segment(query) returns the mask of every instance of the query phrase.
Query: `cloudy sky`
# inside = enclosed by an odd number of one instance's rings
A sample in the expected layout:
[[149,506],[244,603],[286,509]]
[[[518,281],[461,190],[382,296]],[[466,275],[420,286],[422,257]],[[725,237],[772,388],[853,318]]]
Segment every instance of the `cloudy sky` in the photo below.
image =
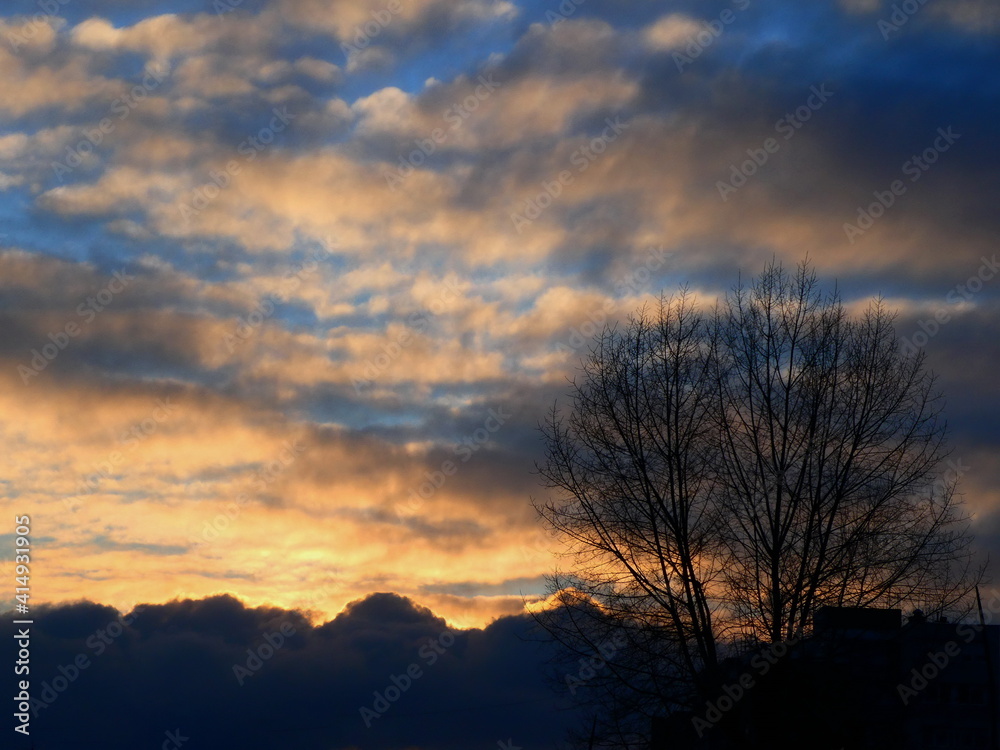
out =
[[[490,660],[504,630],[517,630],[557,560],[528,500],[537,496],[538,420],[565,388],[593,330],[684,284],[708,304],[773,257],[792,265],[807,256],[852,307],[880,294],[899,312],[898,329],[911,346],[925,348],[945,394],[955,459],[981,551],[1000,551],[1000,408],[995,397],[1000,335],[1000,144],[1000,9],[993,0],[836,1],[408,0],[18,0],[0,24],[0,492],[10,528],[0,529],[5,571],[12,571],[12,514],[30,514],[33,539],[32,600],[60,605],[83,598],[126,613],[140,603],[165,606],[159,624],[194,615],[173,600],[211,597],[256,623],[261,607],[314,610],[316,627],[376,591],[407,597],[370,599],[308,637],[336,639],[349,620],[385,610],[391,620],[471,629]],[[72,622],[101,619],[90,610],[56,609]],[[428,736],[422,747],[446,747],[451,739]],[[367,742],[345,733],[337,747]]]

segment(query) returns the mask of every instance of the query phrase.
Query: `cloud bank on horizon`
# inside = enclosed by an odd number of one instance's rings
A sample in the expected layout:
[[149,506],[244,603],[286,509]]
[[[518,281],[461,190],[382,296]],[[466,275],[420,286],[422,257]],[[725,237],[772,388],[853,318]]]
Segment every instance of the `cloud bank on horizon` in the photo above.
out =
[[[530,616],[504,616],[483,629],[454,630],[428,610],[394,594],[376,594],[355,602],[330,621],[315,626],[301,611],[269,607],[249,608],[229,596],[141,605],[126,613],[86,601],[36,610],[31,635],[31,738],[39,748],[238,747],[253,750],[278,747],[315,748],[427,748],[493,750],[510,740],[517,747],[554,747],[574,716],[564,697],[551,692],[543,672],[552,652],[539,642]],[[7,617],[0,628],[8,643],[18,632]],[[17,696],[14,674],[7,672],[3,685]]]
[[541,530],[527,499],[540,493],[530,469],[541,448],[535,427],[598,328],[683,283],[708,304],[772,257],[793,265],[807,255],[852,306],[880,294],[899,311],[898,328],[910,347],[924,348],[946,394],[957,463],[982,550],[1000,549],[1000,439],[995,384],[1000,326],[998,141],[1000,9],[990,0],[938,0],[924,5],[863,0],[818,3],[429,0],[118,1],[29,3],[0,22],[0,491],[11,513],[31,512],[36,544],[33,595],[48,602],[88,599],[116,607],[228,592],[251,604],[297,607],[322,589],[316,608],[330,616],[372,591],[399,591],[460,627],[481,626],[541,595],[557,549]]

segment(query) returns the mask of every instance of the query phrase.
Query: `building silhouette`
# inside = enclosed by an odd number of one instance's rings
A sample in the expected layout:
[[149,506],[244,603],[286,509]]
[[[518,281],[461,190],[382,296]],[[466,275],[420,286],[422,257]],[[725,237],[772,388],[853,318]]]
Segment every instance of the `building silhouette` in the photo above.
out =
[[918,610],[904,623],[899,609],[825,607],[816,613],[812,636],[787,646],[727,660],[722,664],[719,696],[701,711],[682,713],[654,721],[651,750],[704,750],[809,748],[819,750],[1000,750],[1000,698],[997,691],[1000,626],[930,621]]

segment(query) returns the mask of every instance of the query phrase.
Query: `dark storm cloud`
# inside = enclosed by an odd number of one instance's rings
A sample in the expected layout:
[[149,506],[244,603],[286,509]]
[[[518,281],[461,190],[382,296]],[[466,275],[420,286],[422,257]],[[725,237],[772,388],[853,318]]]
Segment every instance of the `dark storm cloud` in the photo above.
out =
[[[371,748],[423,747],[491,750],[508,737],[533,747],[554,746],[571,717],[553,712],[560,704],[544,684],[543,668],[547,655],[528,616],[500,618],[482,630],[454,630],[430,611],[394,594],[375,594],[353,603],[333,620],[314,628],[299,612],[270,607],[248,608],[229,596],[138,606],[124,617],[110,607],[84,602],[36,609],[31,634],[31,684],[37,715],[31,721],[31,737],[37,748],[91,746],[114,748],[159,747],[169,730],[185,737],[184,749],[228,747]],[[14,629],[6,612],[2,632],[9,642]],[[27,740],[11,747],[29,747]]]

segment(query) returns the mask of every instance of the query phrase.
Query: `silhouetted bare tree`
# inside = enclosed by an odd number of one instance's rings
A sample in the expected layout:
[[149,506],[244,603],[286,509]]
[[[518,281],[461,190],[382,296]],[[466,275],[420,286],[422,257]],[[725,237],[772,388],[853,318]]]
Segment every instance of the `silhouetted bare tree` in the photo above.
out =
[[575,656],[596,654],[613,637],[626,640],[587,682],[612,719],[604,728],[620,733],[612,745],[635,744],[645,724],[629,724],[636,717],[694,705],[715,694],[720,661],[730,654],[807,635],[816,610],[823,605],[893,607],[912,605],[934,612],[962,606],[979,575],[972,567],[966,521],[944,464],[947,453],[941,400],[921,353],[905,355],[893,330],[893,316],[878,299],[852,318],[836,292],[824,294],[807,262],[791,274],[774,262],[749,285],[741,282],[712,310],[700,310],[685,292],[600,333],[574,382],[568,407],[554,406],[543,427],[548,455],[539,470],[553,497],[535,505],[546,524],[566,543],[570,569],[550,577],[566,606],[542,622]]

